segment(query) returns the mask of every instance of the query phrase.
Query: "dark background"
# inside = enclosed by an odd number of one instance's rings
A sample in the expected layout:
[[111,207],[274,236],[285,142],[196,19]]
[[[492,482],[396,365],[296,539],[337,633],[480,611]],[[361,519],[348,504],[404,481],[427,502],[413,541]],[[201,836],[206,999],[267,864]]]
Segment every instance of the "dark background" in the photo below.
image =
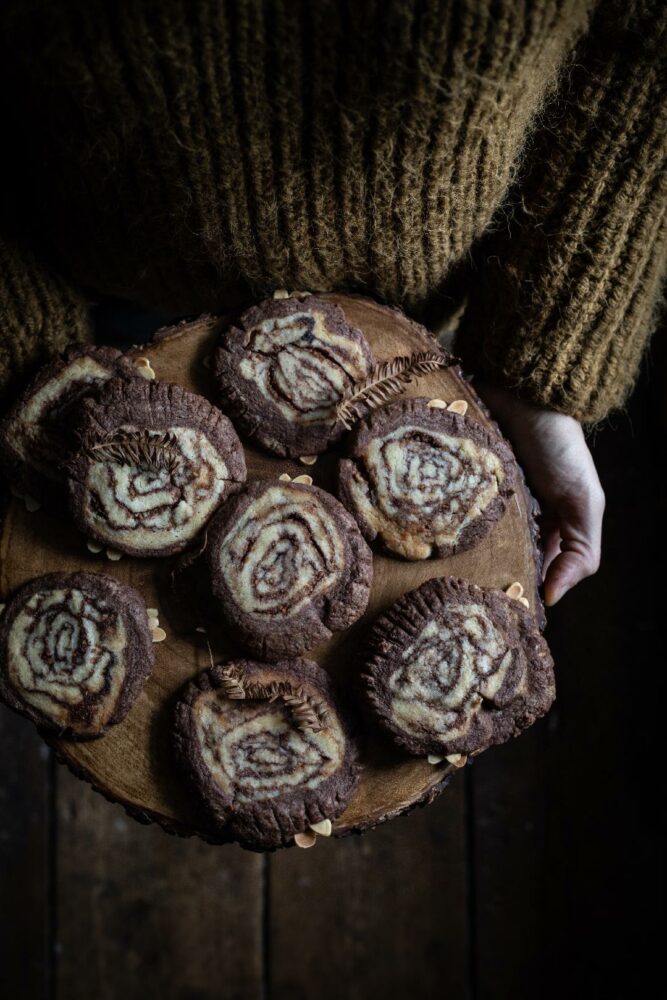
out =
[[133,1000],[160,996],[166,1000],[302,1000],[391,1000],[413,995],[459,1000],[654,997],[662,968],[663,938],[658,917],[660,864],[662,674],[667,667],[658,634],[659,616],[666,618],[660,549],[666,508],[657,483],[665,460],[665,353],[661,335],[628,408],[591,442],[608,500],[602,569],[549,612],[548,636],[557,665],[558,701],[548,718],[507,746],[490,750],[454,779],[437,803],[364,836],[265,856],[178,839],[138,824],[59,766],[29,724],[0,707],[0,996],[5,1000]]

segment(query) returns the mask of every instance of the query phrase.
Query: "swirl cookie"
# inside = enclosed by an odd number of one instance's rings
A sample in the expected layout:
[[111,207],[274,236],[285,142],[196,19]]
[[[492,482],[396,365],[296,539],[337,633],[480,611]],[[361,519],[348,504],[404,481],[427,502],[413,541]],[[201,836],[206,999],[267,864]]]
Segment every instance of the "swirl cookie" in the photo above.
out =
[[271,480],[252,483],[225,505],[209,527],[207,557],[213,593],[234,636],[245,649],[264,660],[297,655],[329,638],[332,632],[343,630],[359,618],[367,606],[372,578],[372,555],[352,518],[335,498],[317,487]]
[[369,375],[374,365],[373,355],[361,331],[347,324],[342,310],[335,304],[313,295],[307,297],[265,301],[245,312],[236,325],[224,334],[212,361],[220,394],[219,404],[245,435],[267,450],[278,455],[296,457],[322,453],[346,431],[336,415],[336,407],[349,387]]
[[105,576],[86,573],[52,573],[31,580],[16,592],[0,619],[0,697],[11,707],[41,726],[73,739],[87,739],[101,735],[106,729],[122,720],[140,692],[152,668],[154,655],[146,608],[140,593]]
[[205,670],[186,686],[176,707],[175,746],[198,793],[225,839],[237,841],[252,850],[269,850],[294,843],[294,835],[308,830],[310,826],[341,815],[358,781],[356,755],[346,723],[336,707],[330,677],[313,662],[305,660],[283,661],[272,666],[243,660]]
[[117,350],[105,346],[83,349],[70,349],[60,358],[43,367],[0,424],[0,464],[15,492],[51,506],[66,506],[65,470],[64,465],[72,447],[71,414],[83,397],[93,394],[111,377],[134,378],[138,376],[134,365]]
[[370,701],[380,723],[392,734],[396,742],[413,754],[472,754],[517,735],[548,710],[555,696],[553,660],[532,615],[519,603],[497,590],[483,589],[467,581],[445,578],[429,580],[399,600],[374,624],[369,637],[369,656],[363,673]]
[[162,556],[181,551],[198,534],[220,503],[245,481],[246,471],[242,447],[229,420],[206,400],[175,385],[138,379],[125,383],[115,380],[109,383],[97,401],[85,401],[80,430],[81,448],[69,465],[70,508],[78,527],[91,538],[124,553],[142,556]]
[[443,557],[475,546],[501,517],[515,488],[516,464],[511,450],[499,436],[493,434],[479,423],[453,412],[429,407],[427,399],[407,399],[394,402],[374,412],[359,424],[351,440],[348,458],[341,460],[339,468],[339,497],[356,520],[368,542],[378,538],[387,550],[408,560],[420,560],[434,556]]

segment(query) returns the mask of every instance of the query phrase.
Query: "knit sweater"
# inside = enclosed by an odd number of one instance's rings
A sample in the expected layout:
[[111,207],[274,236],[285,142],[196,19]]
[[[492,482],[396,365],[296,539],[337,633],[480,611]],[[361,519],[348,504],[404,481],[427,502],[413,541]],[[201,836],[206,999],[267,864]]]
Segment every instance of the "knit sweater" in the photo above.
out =
[[184,315],[248,304],[276,287],[362,291],[435,323],[466,301],[456,345],[468,371],[592,424],[623,403],[636,375],[644,345],[656,321],[665,269],[666,211],[667,9],[660,0],[247,0],[6,0],[0,15],[0,113],[12,147],[6,160],[1,213],[12,280],[0,275],[0,380],[82,332],[81,295],[111,294]]

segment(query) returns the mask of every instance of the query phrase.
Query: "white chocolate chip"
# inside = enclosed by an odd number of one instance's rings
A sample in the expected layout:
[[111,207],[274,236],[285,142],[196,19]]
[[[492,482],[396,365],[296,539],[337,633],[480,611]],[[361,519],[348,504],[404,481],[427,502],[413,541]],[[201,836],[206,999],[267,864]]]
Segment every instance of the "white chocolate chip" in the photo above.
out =
[[149,365],[139,367],[138,372],[140,375],[148,380],[156,380],[156,374],[152,367],[148,364]]
[[453,412],[463,416],[465,415],[468,409],[468,402],[462,399],[458,399],[449,404],[447,408],[449,412]]
[[289,293],[288,297],[304,298],[312,295],[311,291],[302,290],[300,291],[294,290]]
[[284,473],[279,476],[279,481],[288,482],[292,482],[292,478],[289,474],[285,473]]
[[316,464],[318,455],[307,455],[305,456],[300,456],[299,460],[302,464],[310,466]]
[[437,755],[429,754],[427,758],[428,763],[432,765],[436,765],[442,762],[446,758]]
[[197,633],[206,634],[206,630],[207,631],[204,627],[197,627],[195,630]]
[[142,356],[134,359],[135,366],[139,368],[144,367],[151,367],[151,363],[149,358]]
[[289,298],[289,292],[285,289],[276,289],[273,294],[273,299],[285,299]]
[[509,597],[513,599],[519,599],[523,596],[524,592],[523,585],[519,581],[515,581],[509,586],[505,590],[505,594]]
[[317,837],[316,833],[310,831],[306,831],[301,833],[296,833],[294,837],[295,843],[299,848],[306,849],[313,847],[316,843]]
[[40,509],[41,503],[33,497],[26,494],[24,500],[25,507],[28,512],[34,512]]
[[155,616],[148,616],[148,624],[150,629],[154,629],[159,627],[159,618]]
[[166,634],[165,630],[159,627],[155,627],[151,632],[153,644],[154,643],[160,642],[166,639]]
[[447,403],[443,400],[439,398],[433,398],[427,403],[427,407],[432,408],[443,409],[447,409]]
[[96,541],[89,540],[86,542],[86,546],[90,552],[94,554],[98,554],[104,550],[104,546]]
[[159,615],[159,610],[155,608],[147,608],[146,610],[149,617],[149,618],[156,617],[156,619]]
[[332,833],[332,823],[330,819],[326,819],[310,825],[310,829],[317,834],[324,837],[330,837]]
[[112,561],[119,561],[122,557],[123,554],[120,552],[111,548],[107,548],[106,553],[108,559]]
[[518,598],[519,602],[523,604],[526,608],[530,609],[530,605],[528,599],[522,596]]
[[296,477],[292,480],[294,483],[301,484],[309,486],[313,484],[313,480],[311,476],[306,474],[303,474]]
[[467,760],[467,756],[462,754],[450,754],[445,758],[449,763],[458,768],[465,766]]

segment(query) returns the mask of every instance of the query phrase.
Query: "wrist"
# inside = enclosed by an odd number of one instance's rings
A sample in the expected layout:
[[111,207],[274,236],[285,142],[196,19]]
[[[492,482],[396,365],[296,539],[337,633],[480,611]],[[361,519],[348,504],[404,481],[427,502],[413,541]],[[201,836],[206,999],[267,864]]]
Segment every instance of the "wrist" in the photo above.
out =
[[517,395],[515,391],[496,384],[483,381],[474,381],[473,386],[488,407],[492,415],[509,435],[516,431],[523,432],[529,429],[549,429],[564,433],[582,433],[580,422],[573,417],[543,405],[531,402]]

